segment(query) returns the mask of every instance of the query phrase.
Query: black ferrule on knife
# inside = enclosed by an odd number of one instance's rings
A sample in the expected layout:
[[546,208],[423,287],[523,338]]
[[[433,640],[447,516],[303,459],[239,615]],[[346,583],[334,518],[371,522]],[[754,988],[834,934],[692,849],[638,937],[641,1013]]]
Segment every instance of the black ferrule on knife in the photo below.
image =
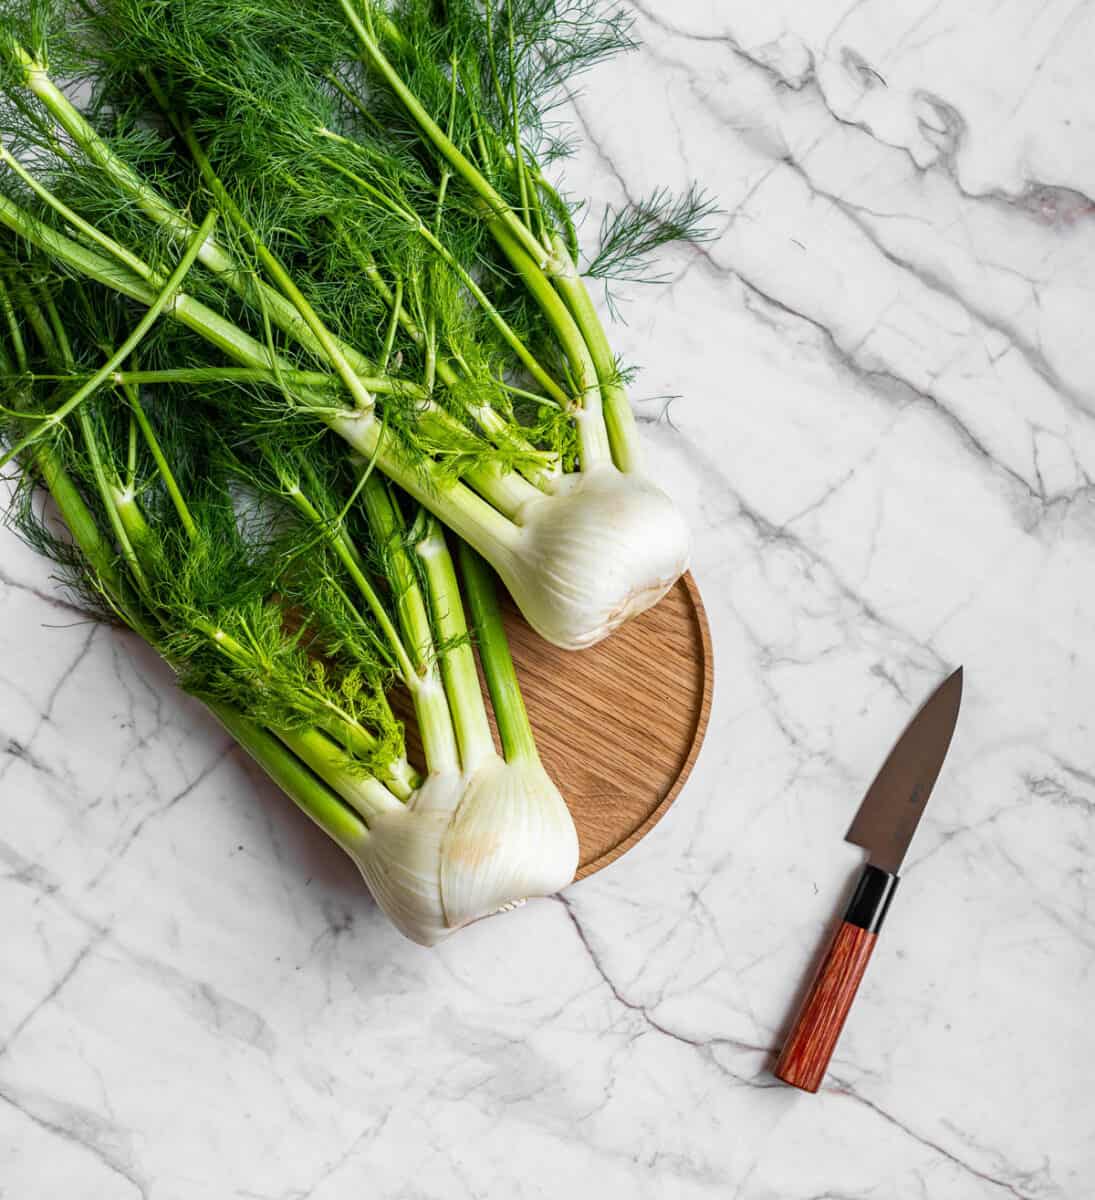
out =
[[877,933],[882,925],[899,881],[898,876],[869,863],[865,867],[844,916],[845,921],[870,933]]

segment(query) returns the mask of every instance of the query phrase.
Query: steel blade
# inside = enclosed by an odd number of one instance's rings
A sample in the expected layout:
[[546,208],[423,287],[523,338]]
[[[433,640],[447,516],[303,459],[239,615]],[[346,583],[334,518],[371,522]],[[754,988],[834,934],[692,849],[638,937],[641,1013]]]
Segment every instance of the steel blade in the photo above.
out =
[[938,776],[951,741],[961,701],[963,672],[960,666],[928,698],[900,736],[867,792],[846,835],[846,840],[867,850],[871,864],[894,874],[898,872]]

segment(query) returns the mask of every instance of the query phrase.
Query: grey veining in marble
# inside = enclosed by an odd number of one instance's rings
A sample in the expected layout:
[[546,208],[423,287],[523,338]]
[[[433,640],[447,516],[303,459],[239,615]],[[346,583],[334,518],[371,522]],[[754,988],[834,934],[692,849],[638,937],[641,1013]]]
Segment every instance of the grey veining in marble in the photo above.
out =
[[[587,143],[566,178],[598,210],[661,185],[704,180],[726,210],[717,242],[667,255],[668,284],[627,291],[616,346],[643,369],[634,387],[654,468],[689,513],[717,654],[717,689],[708,742],[690,784],[656,833],[604,874],[426,952],[402,940],[378,913],[349,863],[275,793],[134,639],[86,623],[60,596],[43,564],[8,534],[0,542],[0,1193],[4,1200],[305,1200],[595,1197],[599,1200],[1086,1200],[1095,1193],[1095,874],[1095,335],[1095,3],[643,1],[634,6],[644,49],[585,78],[572,109]],[[967,668],[961,727],[825,1091],[807,1099],[770,1076],[771,1052],[858,858],[841,833],[890,741],[934,682],[959,661]]]

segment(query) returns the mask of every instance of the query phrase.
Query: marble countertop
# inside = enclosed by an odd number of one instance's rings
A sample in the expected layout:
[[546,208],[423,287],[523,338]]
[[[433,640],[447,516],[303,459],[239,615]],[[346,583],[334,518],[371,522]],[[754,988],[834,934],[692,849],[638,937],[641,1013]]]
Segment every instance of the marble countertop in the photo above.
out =
[[[690,514],[718,673],[710,731],[695,773],[668,817],[636,850],[598,876],[426,952],[401,939],[374,908],[352,866],[266,783],[133,638],[84,622],[50,582],[48,569],[9,534],[0,543],[0,1195],[5,1200],[243,1200],[456,1199],[1085,1200],[1095,1193],[1095,875],[1095,199],[1095,2],[1004,6],[962,2],[647,0],[634,8],[645,48],[588,76],[573,109],[587,146],[566,171],[571,188],[603,205],[700,178],[726,209],[716,243],[667,255],[665,287],[628,289],[615,344],[643,369],[634,387],[655,471]],[[841,835],[883,753],[923,696],[958,662],[967,669],[960,730],[908,863],[905,880],[824,1090],[812,1099],[777,1084],[770,1055],[859,856]]]

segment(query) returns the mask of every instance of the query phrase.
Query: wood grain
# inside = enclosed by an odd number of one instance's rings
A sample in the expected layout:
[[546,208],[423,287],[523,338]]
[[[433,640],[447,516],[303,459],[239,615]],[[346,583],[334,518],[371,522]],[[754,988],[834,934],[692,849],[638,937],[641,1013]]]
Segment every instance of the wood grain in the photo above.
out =
[[791,1085],[811,1093],[818,1091],[873,950],[878,935],[845,921],[841,923],[798,1014],[792,1031],[784,1046],[774,1071],[776,1076]]
[[[709,717],[713,676],[710,637],[702,601],[691,575],[686,575],[652,608],[594,647],[576,653],[550,646],[529,628],[507,597],[502,597],[504,621],[542,760],[569,805],[580,837],[579,880],[603,868],[644,837],[664,814],[681,790],[699,753]],[[408,721],[408,751],[413,761],[420,762],[420,752]]]

